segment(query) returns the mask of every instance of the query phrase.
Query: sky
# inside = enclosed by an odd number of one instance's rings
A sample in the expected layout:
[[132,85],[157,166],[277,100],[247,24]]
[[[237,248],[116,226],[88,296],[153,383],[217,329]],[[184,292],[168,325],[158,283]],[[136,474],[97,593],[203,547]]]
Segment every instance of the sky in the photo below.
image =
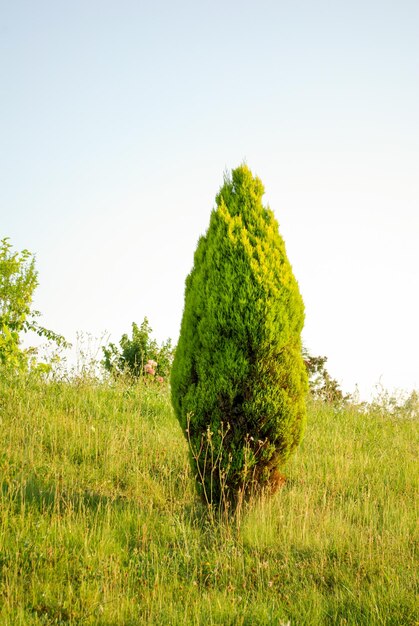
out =
[[244,161],[265,185],[264,201],[275,212],[306,307],[303,341],[313,355],[328,356],[328,371],[349,393],[358,388],[361,398],[368,398],[378,386],[408,390],[419,387],[419,277],[419,3],[415,0],[287,0],[169,0],[36,0],[0,1],[0,237],[9,237],[15,249],[35,252],[39,281],[34,304],[43,314],[42,323],[74,342],[78,333],[90,334],[99,344],[105,336],[115,342],[146,316],[158,341],[178,337],[183,307],[184,281],[192,266],[197,240],[205,232],[224,174]]

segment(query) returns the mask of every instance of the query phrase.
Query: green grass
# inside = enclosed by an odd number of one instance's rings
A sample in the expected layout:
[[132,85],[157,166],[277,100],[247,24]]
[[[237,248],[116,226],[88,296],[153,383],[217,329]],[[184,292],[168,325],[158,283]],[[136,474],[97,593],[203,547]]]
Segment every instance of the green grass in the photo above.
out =
[[87,382],[51,383],[0,378],[0,625],[82,624],[107,626],[201,624],[239,625],[322,624],[417,624],[415,540],[417,481],[417,421],[348,409],[338,411],[323,404],[311,404],[305,441],[286,469],[287,483],[274,498],[256,503],[233,522],[217,522],[197,500],[187,458],[187,445],[171,410],[167,389],[112,387]]

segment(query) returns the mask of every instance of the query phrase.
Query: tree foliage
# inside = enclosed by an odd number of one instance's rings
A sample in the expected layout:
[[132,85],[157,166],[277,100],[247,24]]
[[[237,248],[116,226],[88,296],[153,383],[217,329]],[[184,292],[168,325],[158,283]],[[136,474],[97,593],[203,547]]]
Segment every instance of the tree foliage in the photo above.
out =
[[[132,324],[132,333],[130,338],[127,334],[123,335],[118,346],[112,343],[103,348],[104,358],[102,362],[106,370],[114,376],[128,375],[133,377],[138,378],[151,372],[159,377],[165,378],[169,376],[170,369],[173,357],[173,349],[170,338],[160,346],[151,336],[152,330],[146,316],[140,326],[135,323]],[[146,366],[150,362],[155,362],[156,366],[152,368]]]
[[340,405],[350,400],[350,394],[344,394],[337,380],[332,377],[326,368],[327,357],[323,356],[314,356],[310,355],[307,349],[303,349],[303,355],[308,374],[309,388],[311,395],[317,400],[337,405]]
[[22,349],[21,344],[22,335],[31,331],[64,347],[68,345],[64,338],[39,324],[37,320],[40,316],[40,312],[32,308],[33,294],[38,284],[38,274],[35,267],[35,257],[26,249],[20,252],[14,251],[8,238],[3,238],[0,242],[0,366],[18,370],[25,369],[28,365],[30,355],[33,354],[33,349]]
[[184,309],[180,335],[171,374],[172,399],[175,412],[189,443],[192,468],[197,478],[198,490],[207,502],[235,504],[243,497],[263,488],[274,490],[280,481],[279,469],[301,441],[306,417],[305,398],[307,390],[307,372],[303,361],[300,335],[304,321],[304,305],[273,212],[262,204],[264,189],[259,178],[254,177],[246,165],[242,165],[227,176],[218,194],[207,232],[198,242],[192,270],[186,280]]

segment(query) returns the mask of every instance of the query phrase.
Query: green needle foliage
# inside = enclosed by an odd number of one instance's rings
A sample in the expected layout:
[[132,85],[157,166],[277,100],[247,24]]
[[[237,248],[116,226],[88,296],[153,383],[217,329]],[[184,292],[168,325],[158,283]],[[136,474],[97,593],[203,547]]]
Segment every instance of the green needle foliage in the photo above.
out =
[[189,442],[192,468],[197,478],[198,490],[207,503],[236,507],[244,498],[261,491],[274,491],[282,479],[279,470],[302,439],[306,415],[307,374],[302,356],[301,333],[304,321],[304,306],[273,212],[262,204],[264,189],[259,178],[254,177],[246,165],[242,165],[227,176],[216,198],[216,206],[211,215],[208,231],[198,242],[193,268],[186,280],[185,300],[181,331],[172,369],[172,400],[176,415]]

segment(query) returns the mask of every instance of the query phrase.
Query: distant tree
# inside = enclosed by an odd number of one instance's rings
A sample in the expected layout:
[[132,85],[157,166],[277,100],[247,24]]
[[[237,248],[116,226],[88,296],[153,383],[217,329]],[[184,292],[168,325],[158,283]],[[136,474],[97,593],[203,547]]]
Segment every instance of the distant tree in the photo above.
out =
[[22,349],[21,344],[22,335],[31,331],[62,346],[69,346],[64,338],[39,324],[37,320],[41,313],[32,308],[33,294],[38,284],[38,274],[35,268],[35,260],[33,254],[26,250],[19,252],[13,251],[8,238],[3,238],[0,242],[0,367],[8,367],[14,369],[25,369],[28,365],[29,356],[33,353],[33,349]]
[[140,326],[135,323],[132,324],[132,333],[130,338],[127,334],[123,335],[119,343],[119,347],[112,343],[102,348],[104,357],[102,362],[106,370],[114,376],[129,375],[136,378],[146,375],[167,378],[169,375],[174,352],[170,338],[160,346],[151,336],[152,330],[146,316]]
[[282,479],[279,471],[302,438],[306,417],[307,375],[303,360],[300,336],[304,320],[304,306],[273,212],[262,204],[263,186],[259,178],[254,177],[246,165],[242,165],[227,176],[216,198],[216,206],[211,215],[208,231],[198,242],[193,268],[186,281],[184,310],[180,335],[171,374],[172,399],[175,412],[190,446],[191,465],[197,478],[198,490],[207,502],[236,506],[243,498],[261,490],[274,491]]
[[346,402],[351,398],[350,394],[344,394],[337,380],[331,377],[326,368],[327,357],[323,356],[312,356],[304,347],[303,352],[304,362],[307,369],[310,393],[315,399],[332,404],[341,404]]

